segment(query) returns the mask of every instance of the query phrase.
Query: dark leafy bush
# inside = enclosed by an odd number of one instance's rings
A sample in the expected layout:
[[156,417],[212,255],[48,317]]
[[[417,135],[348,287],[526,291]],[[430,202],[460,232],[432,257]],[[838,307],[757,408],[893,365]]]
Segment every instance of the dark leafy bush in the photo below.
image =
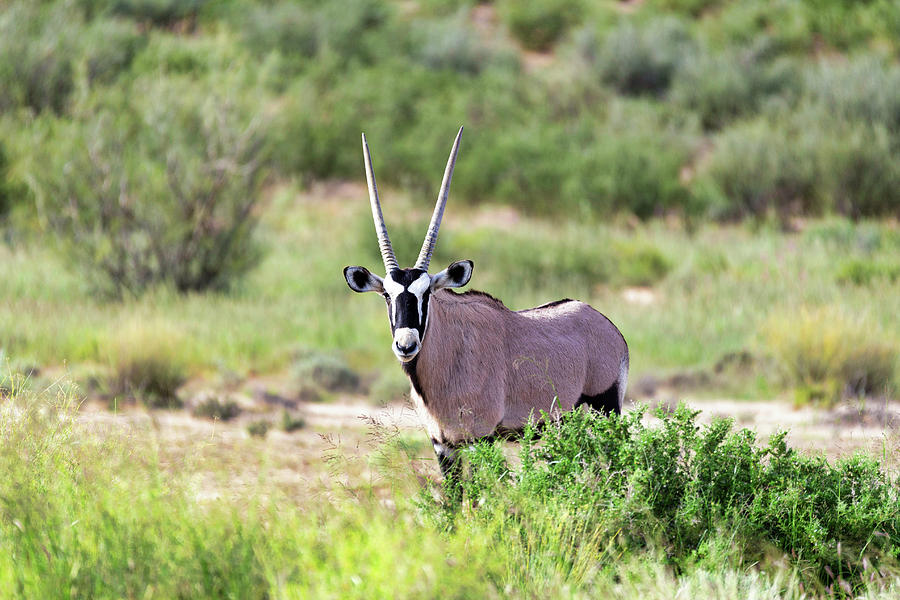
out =
[[297,431],[306,427],[306,420],[301,416],[294,416],[285,409],[282,413],[280,425],[281,430],[287,433],[291,433]]
[[192,410],[192,414],[197,417],[216,420],[227,421],[237,417],[241,411],[240,406],[233,400],[227,398],[224,402],[215,396],[211,396],[202,400]]
[[81,43],[87,64],[87,76],[91,83],[107,84],[112,82],[124,71],[128,70],[137,53],[146,46],[147,37],[136,30],[136,26],[132,22],[113,20],[98,20],[93,23],[84,32]]
[[264,160],[260,124],[228,97],[197,95],[192,88],[170,81],[154,84],[139,82],[129,95],[113,95],[94,106],[83,120],[66,124],[48,134],[53,141],[40,147],[32,162],[32,180],[42,216],[60,236],[64,251],[97,276],[96,283],[109,291],[138,293],[155,284],[169,284],[181,291],[226,288],[256,263],[260,255],[253,233],[257,218],[255,211]]
[[[643,424],[644,409],[608,418],[592,411],[573,411],[538,428],[532,424],[525,429],[518,466],[508,464],[497,444],[479,444],[467,453],[474,474],[460,483],[471,507],[465,518],[503,523],[504,535],[526,535],[533,516],[564,519],[578,530],[591,531],[601,545],[614,544],[620,554],[660,546],[674,566],[720,567],[723,558],[743,568],[755,564],[774,548],[796,564],[806,584],[818,589],[830,584],[861,586],[882,565],[893,566],[900,557],[900,487],[874,458],[858,455],[831,464],[822,457],[799,454],[785,444],[786,433],[775,434],[764,446],[757,443],[756,433],[746,429],[734,431],[730,420],[718,420],[704,427],[696,423],[697,413],[681,406],[672,414],[657,412],[658,426]],[[725,548],[724,554],[709,551],[717,546]]]
[[547,50],[566,33],[568,29],[579,21],[583,8],[580,1],[554,0],[536,0],[532,2],[518,2],[514,0],[508,0],[500,3],[498,8],[503,19],[513,36],[527,48],[533,50]]
[[183,20],[196,18],[198,10],[206,0],[112,0],[109,11],[115,15],[127,17],[137,21],[146,22],[159,27],[170,27]]
[[272,423],[268,420],[261,419],[255,420],[249,423],[246,428],[250,436],[264,438],[272,427]]
[[26,107],[36,112],[51,111],[63,113],[68,105],[70,95],[74,88],[74,71],[73,60],[76,56],[77,43],[69,24],[70,20],[77,20],[77,15],[59,5],[45,7],[36,3],[16,2],[0,11],[0,113],[20,107]]
[[667,91],[677,71],[697,53],[697,46],[685,24],[676,18],[664,18],[653,21],[641,28],[637,28],[631,22],[626,22],[608,34],[596,56],[596,67],[602,79],[623,94],[636,95],[642,94],[661,95]]

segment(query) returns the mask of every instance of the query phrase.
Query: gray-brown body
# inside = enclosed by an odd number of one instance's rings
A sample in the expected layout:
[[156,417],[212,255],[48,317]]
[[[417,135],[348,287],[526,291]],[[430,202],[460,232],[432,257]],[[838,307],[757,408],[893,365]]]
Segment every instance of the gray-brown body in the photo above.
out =
[[628,350],[622,334],[606,317],[585,303],[567,300],[517,312],[511,311],[498,300],[479,292],[457,293],[442,289],[432,295],[426,340],[414,362],[403,366],[411,380],[416,408],[435,444],[452,447],[494,434],[520,430],[532,416],[538,419],[541,410],[552,414],[570,410],[580,403],[603,396],[608,411],[620,412],[627,382]]

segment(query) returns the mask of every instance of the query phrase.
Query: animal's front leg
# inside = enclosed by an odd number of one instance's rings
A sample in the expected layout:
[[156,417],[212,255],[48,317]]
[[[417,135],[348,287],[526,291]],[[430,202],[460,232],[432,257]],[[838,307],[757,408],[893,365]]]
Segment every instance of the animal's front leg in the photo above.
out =
[[449,498],[455,502],[460,502],[462,498],[462,492],[461,481],[462,471],[460,458],[457,446],[439,442],[433,439],[432,443],[444,481],[444,488]]

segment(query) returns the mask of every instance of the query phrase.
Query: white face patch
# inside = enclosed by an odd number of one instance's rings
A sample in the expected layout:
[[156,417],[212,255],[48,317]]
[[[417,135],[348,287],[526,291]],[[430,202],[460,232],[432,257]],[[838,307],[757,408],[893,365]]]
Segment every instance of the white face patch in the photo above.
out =
[[417,299],[418,314],[420,323],[422,322],[422,310],[424,293],[430,288],[431,280],[430,276],[426,273],[422,273],[418,279],[408,286],[408,291],[413,294],[414,294]]
[[393,281],[390,274],[387,274],[383,280],[383,288],[390,298],[391,304],[393,308],[393,313],[392,322],[396,324],[397,316],[397,308],[396,299],[398,295],[404,291],[404,287],[400,284]]

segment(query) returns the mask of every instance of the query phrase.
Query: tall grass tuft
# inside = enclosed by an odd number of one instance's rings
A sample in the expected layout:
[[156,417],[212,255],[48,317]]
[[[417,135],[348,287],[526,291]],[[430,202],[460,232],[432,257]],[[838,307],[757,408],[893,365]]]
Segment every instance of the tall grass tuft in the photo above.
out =
[[164,408],[180,406],[177,390],[186,379],[187,371],[184,348],[185,338],[181,332],[164,321],[145,321],[137,319],[127,323],[114,334],[108,349],[108,360],[112,370],[110,378],[110,390],[113,394],[136,398],[155,408]]
[[832,307],[823,307],[816,309],[803,309],[774,315],[764,324],[762,332],[765,343],[777,360],[789,382],[807,396],[832,402],[844,395],[883,394],[896,386],[895,374],[899,349],[895,341],[882,336],[862,319]]

